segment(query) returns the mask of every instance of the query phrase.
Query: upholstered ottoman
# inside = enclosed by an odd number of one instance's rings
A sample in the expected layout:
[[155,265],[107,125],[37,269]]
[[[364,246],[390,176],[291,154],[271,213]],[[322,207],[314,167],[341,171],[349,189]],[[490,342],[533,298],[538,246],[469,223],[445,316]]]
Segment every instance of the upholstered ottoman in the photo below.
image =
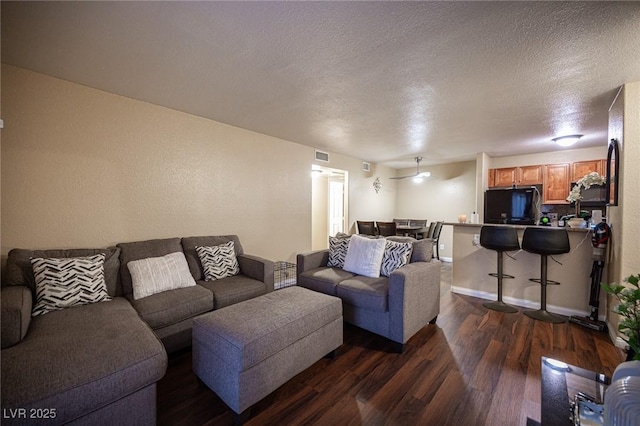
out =
[[343,341],[342,303],[341,299],[295,286],[279,290],[199,316],[193,321],[193,369],[199,379],[218,395],[237,415],[236,420],[241,422],[249,418],[249,408],[296,375],[339,347]]

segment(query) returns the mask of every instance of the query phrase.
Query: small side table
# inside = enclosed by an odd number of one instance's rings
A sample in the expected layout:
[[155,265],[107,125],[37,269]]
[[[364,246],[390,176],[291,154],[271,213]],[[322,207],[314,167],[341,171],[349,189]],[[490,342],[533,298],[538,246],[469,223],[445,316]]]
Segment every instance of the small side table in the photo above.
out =
[[571,420],[571,404],[578,393],[582,393],[601,404],[604,398],[604,393],[610,382],[609,378],[602,374],[587,370],[550,358],[542,357],[541,364],[541,426],[568,426],[574,424]]
[[287,287],[292,286],[297,284],[297,268],[296,264],[284,261],[275,261],[274,264],[274,289],[276,290]]

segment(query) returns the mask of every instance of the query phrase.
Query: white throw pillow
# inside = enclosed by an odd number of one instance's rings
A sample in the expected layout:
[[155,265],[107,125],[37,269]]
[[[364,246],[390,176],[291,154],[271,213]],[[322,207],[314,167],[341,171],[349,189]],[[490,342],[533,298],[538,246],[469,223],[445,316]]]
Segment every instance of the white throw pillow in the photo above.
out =
[[136,300],[162,292],[196,285],[194,278],[191,274],[185,257],[182,252],[175,252],[159,257],[147,258],[129,262],[128,261],[127,266],[131,274],[133,291],[133,298]]
[[396,242],[387,240],[381,267],[381,275],[388,277],[395,270],[406,265],[409,261],[413,247],[413,242]]
[[32,258],[31,262],[34,274],[36,287],[36,302],[32,312],[32,316],[44,315],[49,312],[75,306],[112,300],[107,291],[104,272],[104,253],[92,256],[73,258]]
[[359,275],[376,278],[380,276],[381,265],[386,243],[386,239],[382,238],[374,239],[353,235],[350,241],[343,269],[349,272],[355,273]]
[[196,250],[200,259],[205,277],[205,281],[212,281],[240,274],[239,266],[236,255],[233,240],[228,242],[217,246],[196,246]]

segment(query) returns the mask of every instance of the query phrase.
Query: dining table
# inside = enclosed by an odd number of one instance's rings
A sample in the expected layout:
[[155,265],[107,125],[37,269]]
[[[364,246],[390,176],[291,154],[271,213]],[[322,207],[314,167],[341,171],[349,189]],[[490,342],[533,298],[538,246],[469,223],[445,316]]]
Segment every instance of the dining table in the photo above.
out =
[[426,227],[422,226],[398,225],[396,228],[396,234],[400,236],[411,236],[417,239],[419,234],[425,235],[428,231]]

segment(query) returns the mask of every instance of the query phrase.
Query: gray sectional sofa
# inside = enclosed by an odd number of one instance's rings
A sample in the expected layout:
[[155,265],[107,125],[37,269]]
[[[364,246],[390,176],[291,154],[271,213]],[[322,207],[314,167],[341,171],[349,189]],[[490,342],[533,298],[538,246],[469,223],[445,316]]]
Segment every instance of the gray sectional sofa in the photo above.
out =
[[[1,301],[2,323],[1,380],[3,424],[121,424],[154,425],[156,420],[156,382],[164,376],[167,366],[167,354],[190,345],[192,320],[202,313],[273,291],[273,262],[245,254],[236,235],[224,236],[175,238],[118,244],[116,248],[77,250],[33,250],[15,249],[9,252],[2,284]],[[65,258],[89,256],[104,253],[104,275],[108,293],[112,300],[53,311],[41,316],[31,316],[35,296],[35,281],[30,259],[42,257]],[[131,276],[126,264],[130,261],[160,256],[177,251],[184,253],[196,285],[167,291],[137,300],[133,298]],[[211,283],[203,280],[202,266],[195,251],[195,245],[216,245],[233,240],[241,274]]]
[[416,240],[409,237],[387,237],[392,241],[403,242],[412,241],[413,249],[409,263],[392,272],[389,277],[383,276],[376,278],[361,276],[336,267],[327,266],[329,259],[329,250],[322,250],[298,254],[297,261],[298,285],[313,290],[339,297],[343,303],[343,315],[345,321],[385,337],[396,343],[396,349],[402,353],[405,344],[413,335],[429,323],[435,323],[440,307],[440,261],[432,258],[432,241],[428,239]]

